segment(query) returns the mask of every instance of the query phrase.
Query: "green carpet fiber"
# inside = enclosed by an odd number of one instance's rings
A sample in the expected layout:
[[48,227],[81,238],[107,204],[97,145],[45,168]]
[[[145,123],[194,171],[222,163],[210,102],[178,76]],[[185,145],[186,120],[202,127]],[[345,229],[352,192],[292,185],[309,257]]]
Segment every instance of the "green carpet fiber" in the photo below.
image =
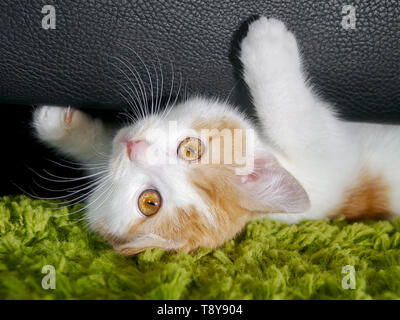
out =
[[[306,221],[296,225],[289,225],[267,219],[252,223],[234,240],[227,243],[220,249],[214,251],[202,249],[195,254],[168,254],[159,249],[152,249],[133,257],[124,257],[113,252],[107,244],[96,235],[89,233],[84,223],[75,221],[83,216],[74,215],[55,218],[54,214],[66,214],[79,208],[63,209],[54,213],[55,204],[30,199],[24,196],[0,197],[0,299],[400,299],[400,219],[392,221],[366,221],[350,223],[341,218],[331,221]],[[56,289],[42,289],[42,267],[50,264],[56,269]],[[342,274],[342,268],[347,265],[355,266],[355,289],[344,290],[341,279],[349,273]]]

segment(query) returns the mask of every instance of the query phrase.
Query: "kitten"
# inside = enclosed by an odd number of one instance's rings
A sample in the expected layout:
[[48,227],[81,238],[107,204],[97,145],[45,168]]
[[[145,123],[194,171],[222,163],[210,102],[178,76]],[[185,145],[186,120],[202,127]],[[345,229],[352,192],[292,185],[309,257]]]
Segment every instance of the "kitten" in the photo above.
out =
[[[262,17],[250,25],[248,33],[241,44],[240,58],[243,64],[244,79],[248,85],[261,125],[259,129],[240,112],[226,103],[195,97],[179,104],[167,114],[152,114],[114,133],[101,122],[76,109],[42,106],[34,112],[34,125],[37,135],[43,142],[84,163],[99,163],[99,154],[107,154],[109,158],[105,172],[93,169],[93,175],[101,177],[89,200],[94,205],[88,207],[86,215],[92,229],[109,241],[118,252],[129,255],[154,247],[187,252],[202,247],[216,248],[235,236],[250,220],[267,217],[291,223],[306,219],[321,219],[343,215],[350,219],[367,217],[378,218],[388,217],[400,213],[400,173],[396,159],[400,159],[400,127],[386,125],[351,123],[339,120],[331,106],[313,93],[301,68],[301,58],[294,35],[279,20]],[[233,153],[251,160],[250,167],[229,159]],[[220,157],[224,151],[223,162],[201,161]],[[234,136],[237,131],[243,134],[236,139],[227,139]],[[210,129],[206,135],[201,133]]]

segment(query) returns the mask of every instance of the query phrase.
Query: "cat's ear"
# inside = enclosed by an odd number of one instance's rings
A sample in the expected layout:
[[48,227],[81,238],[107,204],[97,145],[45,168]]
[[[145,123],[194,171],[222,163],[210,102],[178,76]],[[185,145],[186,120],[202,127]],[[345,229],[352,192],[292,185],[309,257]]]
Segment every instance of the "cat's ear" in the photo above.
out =
[[270,155],[261,154],[263,155],[256,155],[254,162],[254,169],[250,174],[242,176],[236,176],[239,191],[243,196],[241,199],[241,205],[247,209],[252,211],[268,213],[298,213],[306,211],[310,206],[310,202],[306,192],[299,182]]
[[122,245],[114,245],[114,250],[124,255],[128,256],[137,254],[142,252],[148,249],[157,248],[162,248],[165,250],[177,250],[182,247],[186,243],[181,241],[169,240],[165,239],[155,234],[150,234],[146,235],[143,235],[136,238],[129,242]]

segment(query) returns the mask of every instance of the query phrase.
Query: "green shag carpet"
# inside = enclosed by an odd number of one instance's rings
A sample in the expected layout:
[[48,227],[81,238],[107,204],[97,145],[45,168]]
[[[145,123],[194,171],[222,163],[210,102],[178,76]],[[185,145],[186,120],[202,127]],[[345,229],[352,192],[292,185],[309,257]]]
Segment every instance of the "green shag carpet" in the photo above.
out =
[[[76,222],[76,215],[53,218],[55,205],[21,196],[0,198],[0,299],[400,299],[400,219],[392,221],[368,221],[349,223],[342,219],[330,221],[306,221],[296,225],[289,225],[267,219],[252,223],[236,238],[215,251],[203,249],[194,254],[168,254],[159,249],[153,249],[133,257],[125,257],[114,253],[106,243],[97,236],[89,233],[82,222]],[[56,275],[56,289],[42,289],[42,280],[47,274],[42,272],[42,268],[47,265],[54,266]],[[342,268],[349,265],[355,268],[355,289],[343,289],[342,284],[352,285],[350,271],[342,273]],[[56,214],[67,214],[69,209],[63,209]]]

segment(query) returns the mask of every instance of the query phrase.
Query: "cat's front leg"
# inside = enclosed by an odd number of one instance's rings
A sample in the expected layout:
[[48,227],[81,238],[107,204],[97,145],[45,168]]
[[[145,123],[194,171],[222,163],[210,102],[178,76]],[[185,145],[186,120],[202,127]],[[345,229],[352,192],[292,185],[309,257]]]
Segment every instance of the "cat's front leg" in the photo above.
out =
[[324,147],[328,144],[327,137],[333,136],[338,122],[329,106],[318,98],[307,85],[302,69],[300,52],[294,36],[281,21],[263,17],[250,24],[247,36],[242,40],[240,57],[243,64],[244,78],[248,86],[265,132],[271,142],[277,146],[288,155],[299,157],[308,150],[316,150],[323,151]]
[[94,119],[90,116],[79,110],[69,107],[41,106],[35,110],[33,117],[33,126],[39,139],[50,146],[67,155],[71,156],[77,160],[83,162],[92,162],[106,151],[110,138],[106,129],[102,122],[98,119]]

